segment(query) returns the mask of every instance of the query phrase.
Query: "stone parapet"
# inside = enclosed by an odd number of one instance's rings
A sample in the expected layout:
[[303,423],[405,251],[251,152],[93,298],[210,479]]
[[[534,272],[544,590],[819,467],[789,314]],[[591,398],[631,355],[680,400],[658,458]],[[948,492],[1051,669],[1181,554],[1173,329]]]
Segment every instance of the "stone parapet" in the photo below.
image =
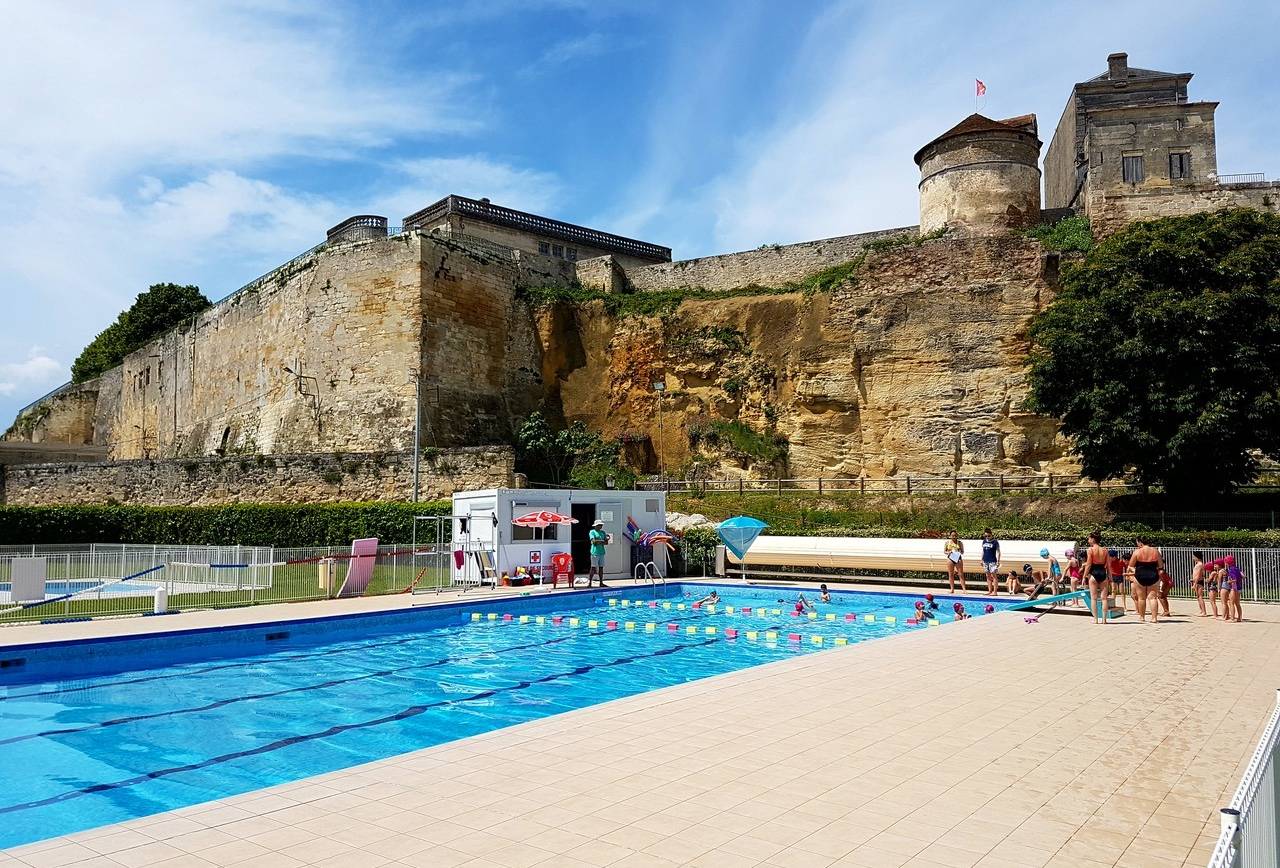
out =
[[[233,457],[122,461],[3,466],[3,502],[9,505],[47,506],[122,503],[142,505],[209,505],[258,502],[303,503],[367,501],[403,501],[412,499],[413,453],[367,453],[251,455]],[[510,486],[514,480],[514,455],[509,446],[426,449],[419,468],[419,500],[449,497],[456,491]]]

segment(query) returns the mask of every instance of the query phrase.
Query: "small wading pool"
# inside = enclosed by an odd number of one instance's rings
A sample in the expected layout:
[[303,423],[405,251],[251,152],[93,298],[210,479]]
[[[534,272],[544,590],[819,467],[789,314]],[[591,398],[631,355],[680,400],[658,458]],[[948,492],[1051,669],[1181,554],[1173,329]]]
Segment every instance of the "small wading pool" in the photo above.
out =
[[[78,580],[50,580],[45,583],[45,598],[49,599],[67,594],[86,591],[97,587],[107,582],[112,582],[98,592],[100,596],[124,596],[153,594],[159,585],[142,582],[119,582],[107,578],[102,579]],[[12,586],[9,582],[0,582],[0,603],[10,603]]]
[[[920,628],[905,625],[919,596],[837,592],[815,619],[791,617],[796,589],[718,587],[724,600],[714,613],[690,608],[712,586],[688,583],[448,605],[395,612],[85,642],[0,648],[0,848],[225,797],[378,759],[600,702],[802,654]],[[962,597],[971,613],[980,615],[988,600]],[[953,597],[938,597],[940,610],[950,622]]]

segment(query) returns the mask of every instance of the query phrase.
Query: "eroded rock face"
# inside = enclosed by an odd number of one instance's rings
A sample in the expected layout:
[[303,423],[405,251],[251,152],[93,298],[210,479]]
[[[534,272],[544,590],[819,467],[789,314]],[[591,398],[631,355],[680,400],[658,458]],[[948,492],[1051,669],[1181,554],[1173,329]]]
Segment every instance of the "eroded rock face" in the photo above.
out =
[[[711,420],[739,420],[757,431],[776,430],[790,441],[786,472],[802,477],[1072,470],[1055,422],[1023,411],[1029,323],[1053,293],[1042,276],[1041,248],[1033,241],[1008,236],[940,240],[869,254],[853,280],[828,293],[794,293],[687,301],[668,317],[611,317],[599,303],[572,310],[545,310],[537,314],[548,396],[558,398],[568,419],[581,419],[610,436],[648,437],[667,472],[686,466],[697,455],[688,435]],[[778,470],[720,450],[721,463],[711,473],[738,471],[770,476]],[[667,384],[659,417],[655,380]]]

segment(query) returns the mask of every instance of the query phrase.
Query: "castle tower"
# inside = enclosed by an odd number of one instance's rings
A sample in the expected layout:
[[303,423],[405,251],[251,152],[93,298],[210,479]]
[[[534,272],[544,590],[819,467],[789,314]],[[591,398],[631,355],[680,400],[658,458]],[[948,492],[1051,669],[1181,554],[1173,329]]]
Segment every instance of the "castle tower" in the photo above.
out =
[[994,234],[1034,225],[1040,217],[1040,171],[1038,167],[1040,147],[1034,113],[998,122],[975,113],[920,149],[914,157],[920,169],[920,232],[925,233],[944,227],[967,234]]

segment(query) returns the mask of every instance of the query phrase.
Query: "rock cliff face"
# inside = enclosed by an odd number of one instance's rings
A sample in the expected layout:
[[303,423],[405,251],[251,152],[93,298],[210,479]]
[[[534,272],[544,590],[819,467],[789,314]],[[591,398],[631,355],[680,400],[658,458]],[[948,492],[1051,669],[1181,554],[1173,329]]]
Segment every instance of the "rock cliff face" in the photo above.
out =
[[[1051,297],[1057,267],[1034,240],[1007,236],[939,240],[866,253],[850,280],[828,292],[764,292],[714,300],[687,300],[663,316],[611,316],[600,302],[545,308],[535,313],[548,399],[559,403],[565,415],[635,445],[627,453],[655,470],[659,459],[668,471],[688,470],[695,459],[713,458],[712,474],[734,471],[771,477],[781,470],[794,476],[880,476],[901,473],[983,473],[1032,469],[1068,472],[1073,469],[1054,421],[1022,411],[1030,320]],[[789,443],[785,460],[773,463],[766,447],[775,432]],[[659,399],[653,383],[664,382],[666,396]]]

